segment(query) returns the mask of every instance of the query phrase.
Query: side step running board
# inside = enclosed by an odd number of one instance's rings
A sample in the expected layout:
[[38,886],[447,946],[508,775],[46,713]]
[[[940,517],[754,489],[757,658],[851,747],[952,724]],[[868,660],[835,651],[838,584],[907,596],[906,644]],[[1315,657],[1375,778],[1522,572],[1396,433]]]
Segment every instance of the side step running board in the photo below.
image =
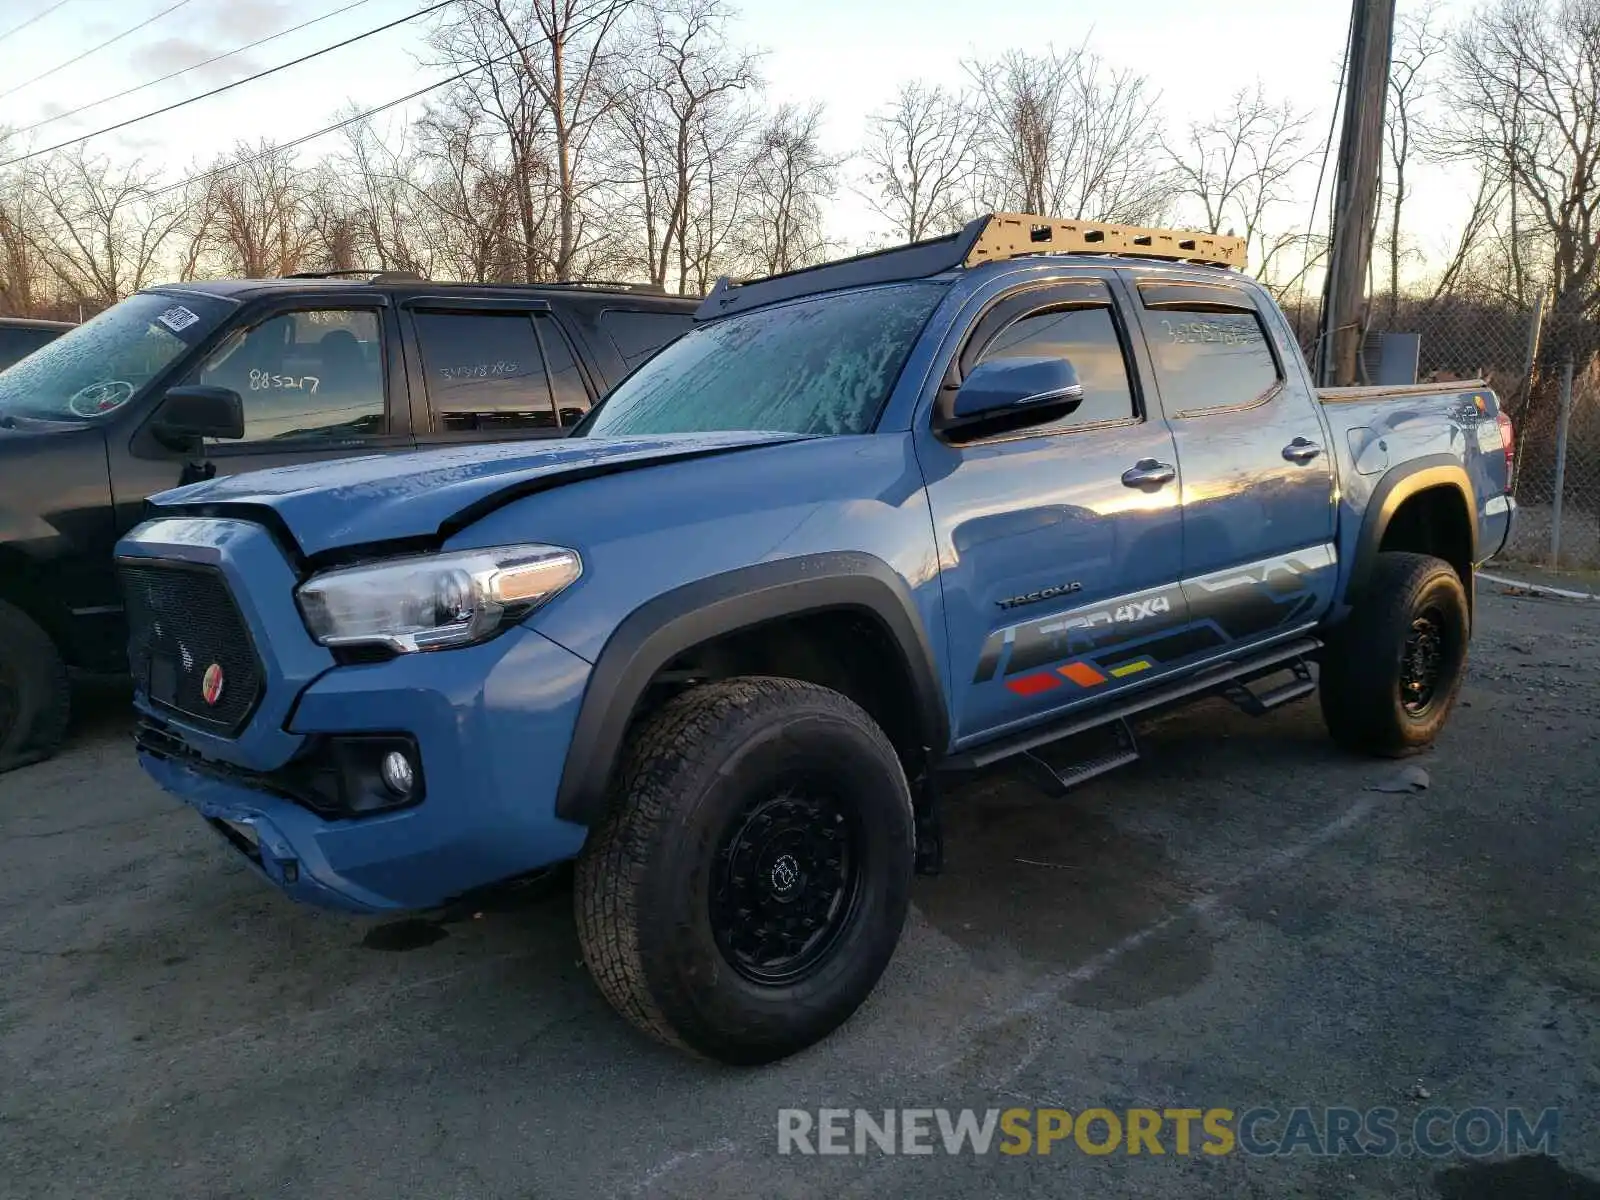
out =
[[1223,695],[1242,711],[1251,716],[1261,716],[1283,705],[1307,696],[1316,690],[1318,684],[1312,677],[1306,659],[1296,659],[1289,667],[1293,677],[1287,682],[1262,693],[1253,691],[1246,680],[1235,680],[1224,689]]
[[1219,663],[1172,682],[1141,691],[1118,703],[1087,714],[1073,715],[950,755],[940,766],[947,771],[974,770],[1080,733],[1127,722],[1129,718],[1206,694],[1225,693],[1231,685],[1287,669],[1296,670],[1296,679],[1289,686],[1291,693],[1273,701],[1273,707],[1311,691],[1308,670],[1302,678],[1306,659],[1322,647],[1319,639],[1306,636],[1246,658]]
[[1017,759],[1047,791],[1062,793],[1091,779],[1137,761],[1140,756],[1132,726],[1124,719],[1107,728],[1113,737],[1107,740],[1099,736],[1102,731],[1096,730],[1034,750],[1020,751]]

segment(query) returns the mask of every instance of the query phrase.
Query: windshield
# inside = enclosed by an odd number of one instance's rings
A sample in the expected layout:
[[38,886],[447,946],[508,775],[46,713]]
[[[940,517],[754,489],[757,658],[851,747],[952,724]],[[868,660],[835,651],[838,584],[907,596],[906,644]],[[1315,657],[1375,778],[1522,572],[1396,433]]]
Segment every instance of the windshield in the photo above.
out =
[[147,383],[208,334],[233,306],[208,297],[140,292],[40,348],[0,374],[0,415],[56,420],[84,420],[112,412],[136,396]]
[[607,397],[584,432],[588,436],[737,431],[771,431],[813,435],[865,433],[871,429],[925,322],[943,295],[945,284],[920,282],[824,296],[752,312],[701,326],[659,352]]

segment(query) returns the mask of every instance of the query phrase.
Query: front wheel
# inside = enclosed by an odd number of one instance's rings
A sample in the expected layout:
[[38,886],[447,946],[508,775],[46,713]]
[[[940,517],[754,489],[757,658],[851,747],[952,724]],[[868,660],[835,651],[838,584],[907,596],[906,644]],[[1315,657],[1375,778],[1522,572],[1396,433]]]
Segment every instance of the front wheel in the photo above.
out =
[[1364,597],[1329,640],[1321,668],[1320,699],[1325,723],[1336,741],[1350,750],[1396,758],[1426,747],[1434,741],[1449,717],[1464,677],[1470,626],[1466,593],[1454,567],[1439,558],[1408,552],[1379,553]]
[[602,993],[630,1022],[662,1041],[726,1062],[752,1065],[779,1059],[818,1041],[846,1020],[867,998],[893,954],[908,910],[914,850],[911,796],[901,765],[883,731],[851,700],[828,689],[787,679],[746,677],[691,688],[644,721],[631,737],[611,809],[589,839],[576,870],[577,924],[584,957]]

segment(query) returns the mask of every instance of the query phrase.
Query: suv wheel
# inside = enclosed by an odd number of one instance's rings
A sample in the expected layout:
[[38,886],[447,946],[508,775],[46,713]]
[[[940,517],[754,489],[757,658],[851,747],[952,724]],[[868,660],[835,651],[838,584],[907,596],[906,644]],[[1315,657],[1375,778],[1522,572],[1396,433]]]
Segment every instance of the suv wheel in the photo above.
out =
[[821,1039],[846,1020],[868,996],[891,958],[907,914],[914,850],[911,796],[900,762],[883,732],[850,699],[828,689],[787,679],[747,677],[691,688],[644,721],[632,735],[608,817],[592,832],[576,870],[577,923],[585,960],[605,997],[632,1023],[663,1042],[731,1063],[752,1064],[780,1059]]
[[53,754],[65,736],[70,706],[70,691],[65,667],[48,635],[23,611],[0,600],[0,772]]
[[1464,678],[1469,636],[1469,613],[1465,591],[1455,569],[1439,558],[1407,552],[1379,553],[1366,595],[1330,640],[1321,669],[1320,700],[1325,722],[1335,740],[1350,750],[1396,758],[1429,746],[1444,727]]

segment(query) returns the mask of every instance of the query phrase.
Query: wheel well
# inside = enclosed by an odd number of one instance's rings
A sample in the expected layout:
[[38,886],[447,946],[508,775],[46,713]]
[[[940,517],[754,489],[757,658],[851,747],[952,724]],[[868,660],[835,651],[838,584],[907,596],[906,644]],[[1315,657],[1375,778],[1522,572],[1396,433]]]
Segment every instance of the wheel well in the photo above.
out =
[[0,546],[0,599],[21,610],[44,630],[65,656],[68,649],[67,626],[67,613],[62,605],[50,601],[41,589],[30,586],[29,581],[40,570],[34,561],[10,547]]
[[635,722],[686,686],[744,675],[780,676],[817,684],[850,697],[879,725],[897,751],[909,777],[917,777],[928,751],[927,732],[921,728],[914,686],[907,663],[892,634],[875,615],[866,609],[836,608],[781,618],[724,634],[676,654],[651,680],[630,721]]
[[1406,498],[1391,518],[1385,530],[1379,547],[1380,551],[1406,551],[1431,555],[1452,564],[1470,597],[1474,551],[1473,533],[1467,503],[1458,488],[1446,484],[1424,489]]

